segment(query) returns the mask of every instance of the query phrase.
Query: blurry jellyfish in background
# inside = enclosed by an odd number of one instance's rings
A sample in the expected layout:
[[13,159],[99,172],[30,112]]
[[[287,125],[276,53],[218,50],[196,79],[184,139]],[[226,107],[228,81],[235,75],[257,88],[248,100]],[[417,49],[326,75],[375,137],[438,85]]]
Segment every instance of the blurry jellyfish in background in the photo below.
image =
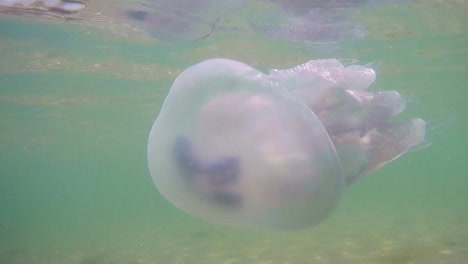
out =
[[392,4],[407,4],[410,0],[384,0],[380,1],[360,0],[336,0],[332,1],[316,0],[307,1],[301,0],[258,0],[254,1],[238,0],[131,0],[125,1],[93,0],[0,0],[0,14],[17,15],[27,15],[32,18],[63,21],[86,24],[119,34],[133,36],[137,32],[163,42],[182,42],[200,40],[209,37],[216,32],[242,32],[249,33],[254,32],[274,38],[330,49],[338,42],[363,39],[367,33],[366,27],[354,17],[363,9]]
[[219,23],[221,18],[235,11],[243,5],[246,0],[163,0],[155,1],[141,0],[125,8],[119,8],[123,11],[117,13],[120,19],[125,20],[129,23],[143,30],[160,41],[167,42],[197,40],[208,37],[216,30],[220,29]]
[[408,4],[410,0],[383,0],[379,1],[363,0],[315,0],[311,1],[297,0],[263,0],[267,7],[263,8],[254,8],[247,17],[248,23],[255,32],[269,36],[273,38],[293,42],[320,52],[320,54],[327,56],[336,56],[336,52],[342,41],[356,41],[364,39],[368,35],[368,30],[365,24],[357,18],[361,11],[368,9],[375,8],[387,5],[401,5]]
[[153,182],[164,197],[177,207],[193,215],[211,222],[233,226],[281,229],[298,229],[314,226],[329,216],[339,203],[344,188],[361,177],[378,169],[424,141],[425,121],[417,119],[393,123],[387,119],[404,111],[406,101],[397,91],[367,91],[375,79],[375,73],[372,69],[357,65],[345,66],[337,60],[313,60],[293,68],[284,70],[273,70],[265,74],[241,62],[225,59],[211,59],[192,66],[181,73],[174,82],[150,133],[148,145],[148,163]]
[[0,0],[0,14],[17,15],[27,15],[40,19],[65,21],[92,25],[119,34],[133,36],[137,32],[163,42],[181,42],[198,40],[208,37],[216,30],[220,30],[224,28],[218,24],[222,18],[235,12],[245,4],[246,0],[132,0],[126,1],[94,0]]

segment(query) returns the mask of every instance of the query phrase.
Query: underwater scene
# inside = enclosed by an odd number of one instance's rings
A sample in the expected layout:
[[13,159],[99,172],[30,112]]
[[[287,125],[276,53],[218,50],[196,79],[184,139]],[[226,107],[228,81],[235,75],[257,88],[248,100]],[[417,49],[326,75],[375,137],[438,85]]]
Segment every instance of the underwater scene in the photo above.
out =
[[129,264],[158,263],[353,264],[468,264],[468,117],[468,2],[463,0],[336,0],[332,1],[310,0],[0,0],[0,264]]

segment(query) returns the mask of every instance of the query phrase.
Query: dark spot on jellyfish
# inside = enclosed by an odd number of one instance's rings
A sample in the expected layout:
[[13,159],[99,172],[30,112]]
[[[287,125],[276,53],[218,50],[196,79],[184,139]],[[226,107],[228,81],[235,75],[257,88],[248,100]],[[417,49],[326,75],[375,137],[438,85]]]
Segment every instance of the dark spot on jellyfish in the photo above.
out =
[[233,194],[234,193],[222,192],[217,192],[212,195],[212,199],[217,203],[225,206],[234,207],[239,207],[242,205],[242,201],[239,195]]
[[226,184],[234,182],[237,180],[239,173],[239,159],[234,157],[227,157],[223,158],[204,168],[206,173],[209,178],[210,182],[217,186]]
[[140,21],[145,21],[149,14],[149,13],[145,11],[135,10],[128,10],[126,13],[127,16],[132,19]]
[[181,136],[176,138],[173,150],[177,166],[181,169],[185,179],[193,181],[200,177],[206,177],[213,187],[214,192],[211,196],[211,199],[215,202],[222,205],[232,207],[239,207],[241,204],[241,200],[240,196],[223,190],[222,186],[235,182],[238,178],[240,169],[239,166],[239,159],[234,157],[224,157],[212,163],[203,164],[194,157],[191,144],[186,137]]
[[191,152],[191,146],[188,140],[184,137],[178,137],[175,142],[174,149],[174,154],[176,162],[179,168],[183,169],[184,175],[187,179],[192,179],[193,175],[200,172],[200,167],[197,160],[193,156]]
[[224,157],[210,163],[202,163],[194,157],[191,145],[187,138],[181,136],[176,139],[174,146],[174,153],[177,166],[183,170],[184,176],[191,181],[197,175],[202,175],[208,178],[208,181],[215,186],[220,186],[235,182],[237,180],[240,170],[239,159],[235,157]]
[[364,126],[360,128],[360,130],[359,137],[362,138],[368,133],[369,129],[367,126]]

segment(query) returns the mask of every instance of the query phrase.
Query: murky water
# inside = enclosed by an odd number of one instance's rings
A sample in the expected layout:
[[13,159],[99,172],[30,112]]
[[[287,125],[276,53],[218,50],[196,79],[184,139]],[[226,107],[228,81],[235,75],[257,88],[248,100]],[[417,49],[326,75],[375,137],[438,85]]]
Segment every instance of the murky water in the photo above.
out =
[[[366,31],[365,36],[344,37],[330,43],[327,38],[318,45],[316,40],[279,37],[252,26],[251,12],[244,10],[225,18],[219,27],[207,37],[166,42],[151,35],[141,34],[110,21],[70,21],[4,13],[0,17],[0,263],[253,263],[434,263],[468,263],[468,179],[467,175],[468,119],[468,49],[468,5],[460,1],[415,2],[410,4],[392,5],[363,8],[351,15]],[[393,89],[417,99],[409,105],[405,118],[420,116],[429,121],[451,120],[429,132],[430,147],[408,154],[347,189],[338,211],[320,226],[298,232],[267,231],[231,228],[205,223],[176,209],[159,194],[151,181],[146,162],[146,148],[148,133],[171,84],[179,72],[196,62],[213,57],[224,57],[242,61],[261,69],[290,67],[311,59],[329,57],[352,59],[373,64],[377,71],[376,89]],[[118,21],[120,16],[108,16]]]

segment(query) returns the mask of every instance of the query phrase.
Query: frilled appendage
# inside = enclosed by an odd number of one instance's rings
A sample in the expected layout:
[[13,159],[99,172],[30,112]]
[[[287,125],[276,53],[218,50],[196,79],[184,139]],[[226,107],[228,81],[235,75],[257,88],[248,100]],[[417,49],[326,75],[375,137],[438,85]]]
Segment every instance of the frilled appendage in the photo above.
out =
[[424,142],[426,124],[424,120],[417,118],[406,121],[396,122],[389,122],[389,118],[400,113],[405,109],[407,100],[396,91],[368,91],[367,89],[375,80],[375,73],[373,69],[358,65],[345,66],[337,60],[333,59],[326,60],[313,60],[293,68],[285,70],[270,70],[270,76],[280,86],[289,90],[307,105],[319,118],[331,138],[339,156],[344,170],[346,181],[348,185],[363,176],[370,174],[389,162],[399,157],[411,148]]
[[360,66],[343,66],[338,60],[324,60],[312,61],[289,70],[272,70],[268,76],[244,63],[225,59],[211,59],[192,66],[181,73],[174,82],[151,131],[148,144],[148,162],[153,181],[163,196],[176,206],[189,213],[209,221],[227,225],[283,229],[305,228],[318,224],[329,216],[338,204],[345,186],[362,176],[375,170],[424,140],[425,123],[420,118],[398,123],[388,123],[389,118],[404,110],[406,101],[400,94],[394,91],[369,92],[364,90],[375,80],[374,70]]

